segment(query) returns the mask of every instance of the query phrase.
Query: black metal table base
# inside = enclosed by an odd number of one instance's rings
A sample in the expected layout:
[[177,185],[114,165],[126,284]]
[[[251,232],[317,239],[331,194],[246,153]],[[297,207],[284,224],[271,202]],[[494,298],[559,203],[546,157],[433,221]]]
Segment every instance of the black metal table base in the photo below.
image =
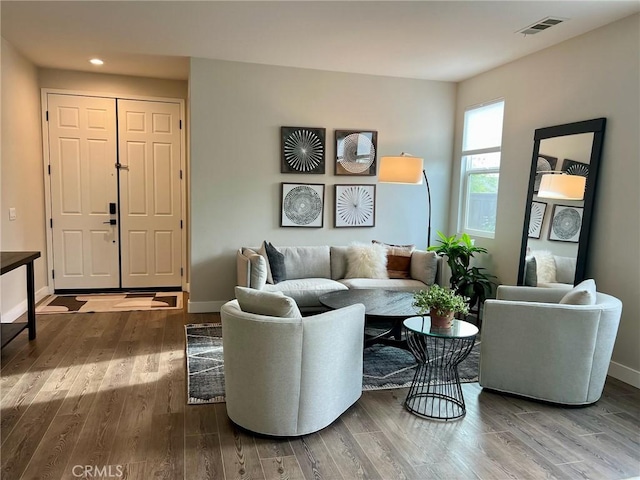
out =
[[409,349],[419,363],[405,402],[405,407],[414,414],[427,418],[443,420],[454,420],[462,417],[467,413],[457,367],[469,354],[475,342],[475,337],[460,338],[430,337],[407,331],[407,342]]

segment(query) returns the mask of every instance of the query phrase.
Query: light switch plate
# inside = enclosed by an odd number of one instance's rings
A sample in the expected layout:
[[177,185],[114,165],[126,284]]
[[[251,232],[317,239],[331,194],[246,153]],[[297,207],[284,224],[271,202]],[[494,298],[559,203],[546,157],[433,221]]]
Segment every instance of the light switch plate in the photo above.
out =
[[10,208],[9,209],[9,220],[11,221],[16,220],[16,209],[12,207]]

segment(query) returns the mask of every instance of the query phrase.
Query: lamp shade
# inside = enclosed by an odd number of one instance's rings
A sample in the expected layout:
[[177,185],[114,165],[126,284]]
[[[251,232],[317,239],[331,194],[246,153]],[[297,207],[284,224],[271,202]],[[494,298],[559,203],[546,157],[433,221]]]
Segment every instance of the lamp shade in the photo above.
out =
[[423,159],[418,157],[408,156],[387,156],[381,158],[378,176],[378,182],[384,183],[422,184]]
[[560,174],[560,175],[549,173],[551,174],[543,174],[541,178],[538,194],[538,198],[544,198],[568,200],[583,200],[584,196],[586,181],[586,177],[577,175]]

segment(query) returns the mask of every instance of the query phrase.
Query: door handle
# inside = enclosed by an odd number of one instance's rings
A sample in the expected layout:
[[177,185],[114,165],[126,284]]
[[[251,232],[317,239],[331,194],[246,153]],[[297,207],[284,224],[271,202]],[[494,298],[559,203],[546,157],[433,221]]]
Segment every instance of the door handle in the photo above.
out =
[[118,162],[118,163],[115,164],[115,166],[118,170],[119,169],[129,170],[129,166],[128,165],[124,165]]
[[116,225],[117,223],[116,224],[116,219],[110,219],[109,221],[103,222],[103,224]]

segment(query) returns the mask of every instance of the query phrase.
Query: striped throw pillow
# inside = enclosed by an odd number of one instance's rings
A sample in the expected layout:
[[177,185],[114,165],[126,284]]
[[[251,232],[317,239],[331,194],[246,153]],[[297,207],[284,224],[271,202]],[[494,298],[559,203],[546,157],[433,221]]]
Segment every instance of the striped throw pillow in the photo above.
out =
[[411,279],[410,272],[411,257],[412,253],[415,249],[415,245],[395,245],[373,240],[373,243],[384,245],[387,250],[387,271],[389,278],[400,279]]

